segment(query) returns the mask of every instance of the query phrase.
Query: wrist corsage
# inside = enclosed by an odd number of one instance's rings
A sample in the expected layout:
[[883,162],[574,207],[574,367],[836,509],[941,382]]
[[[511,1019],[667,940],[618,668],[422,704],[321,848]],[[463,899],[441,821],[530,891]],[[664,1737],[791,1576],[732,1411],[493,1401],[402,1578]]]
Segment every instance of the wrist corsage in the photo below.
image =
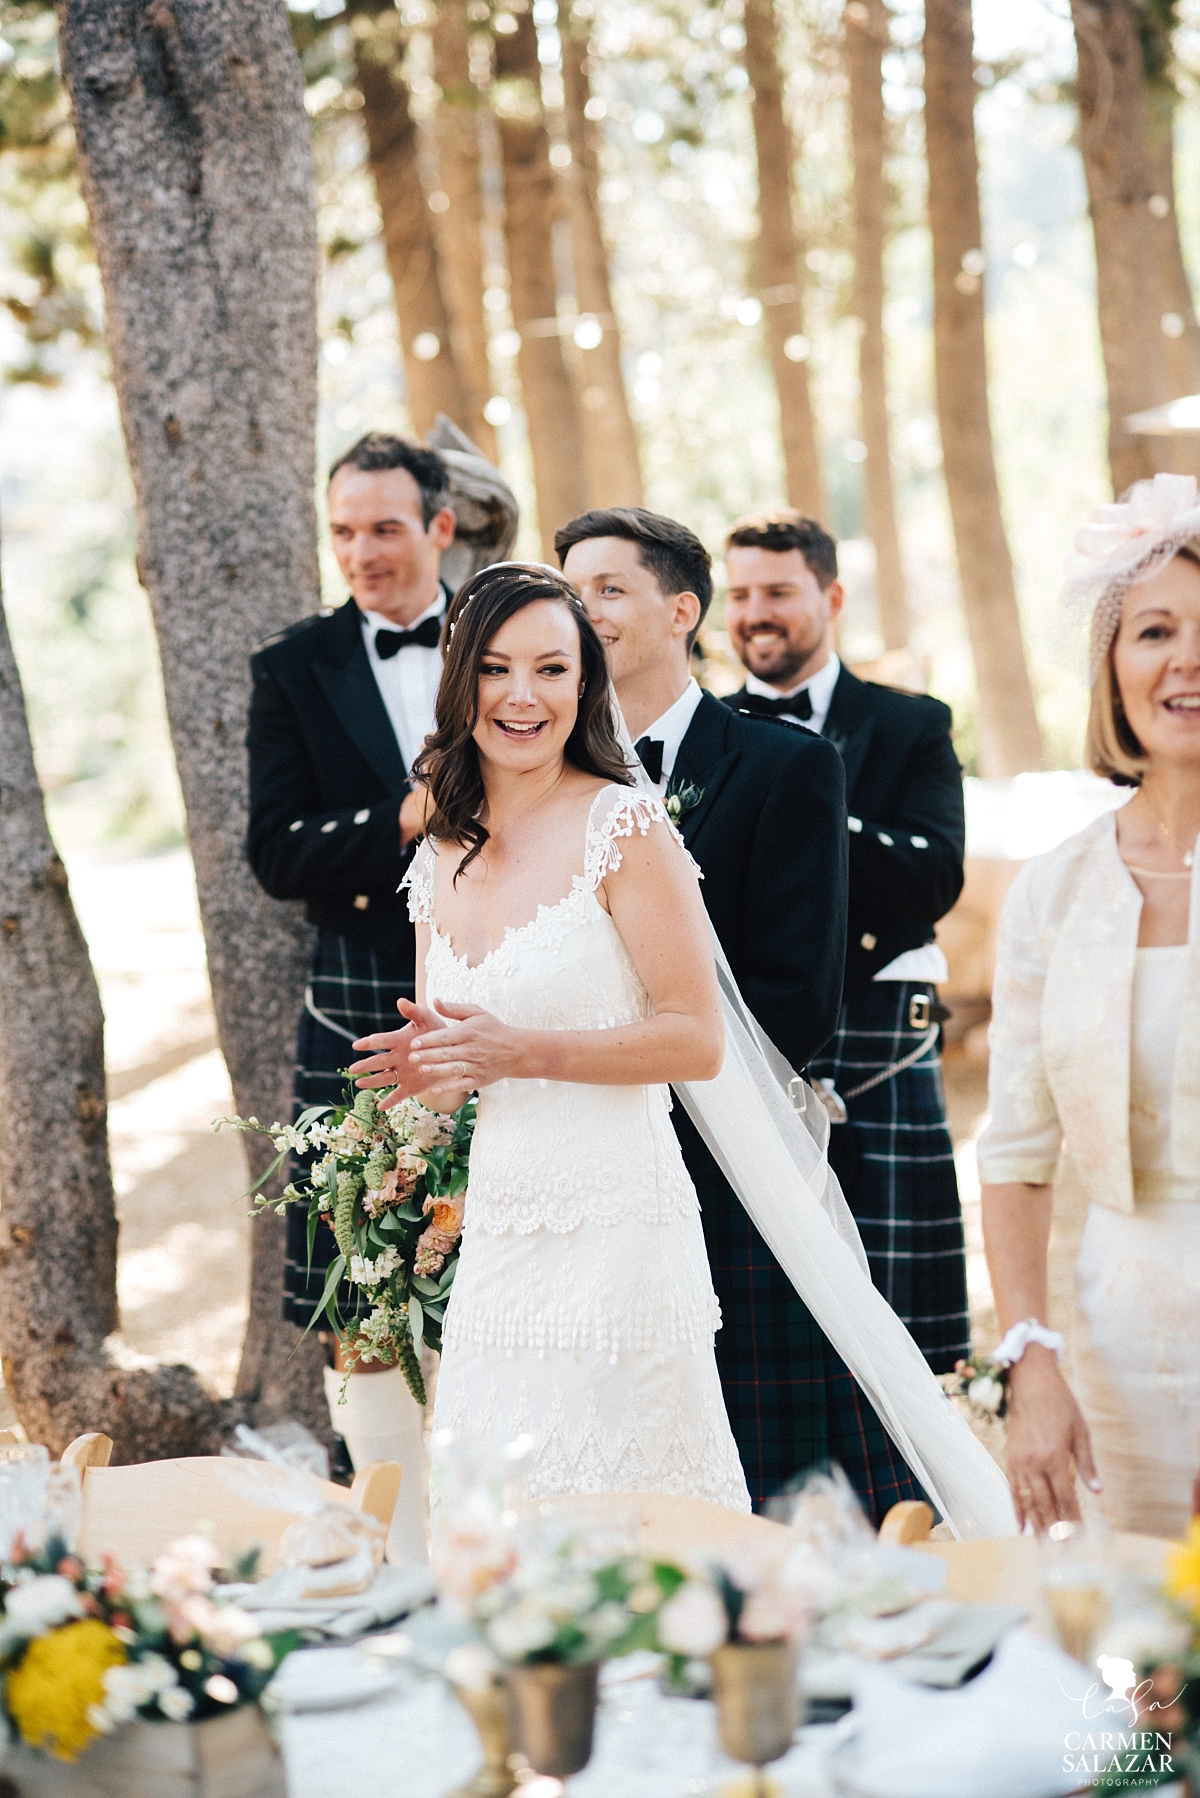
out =
[[1052,1331],[1032,1317],[1018,1323],[1009,1330],[991,1356],[983,1363],[960,1361],[956,1365],[958,1385],[950,1389],[951,1396],[966,1398],[973,1414],[981,1418],[1004,1418],[1008,1409],[1011,1367],[1019,1361],[1030,1344],[1036,1343],[1049,1349],[1060,1359],[1065,1346],[1065,1338],[1060,1332]]

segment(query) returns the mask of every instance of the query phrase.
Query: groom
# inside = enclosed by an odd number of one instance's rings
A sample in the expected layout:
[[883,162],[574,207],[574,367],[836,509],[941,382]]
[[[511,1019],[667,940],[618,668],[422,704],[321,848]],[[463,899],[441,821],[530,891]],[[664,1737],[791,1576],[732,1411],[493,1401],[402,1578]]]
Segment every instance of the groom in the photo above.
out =
[[[683,525],[640,509],[622,508],[586,512],[556,533],[556,552],[605,643],[618,698],[643,766],[676,812],[685,843],[704,873],[701,893],[749,1009],[794,1068],[801,1070],[834,1033],[840,1004],[847,916],[847,853],[843,771],[837,751],[802,728],[736,714],[700,688],[689,672],[690,651],[712,596],[711,559],[699,539]],[[676,1106],[673,1121],[700,1201],[711,1270],[724,1321],[715,1348],[726,1406],[756,1508],[797,1473],[828,1457],[841,1463],[876,1525],[894,1502],[920,1494],[871,1407],[768,1249],[685,1113]]]

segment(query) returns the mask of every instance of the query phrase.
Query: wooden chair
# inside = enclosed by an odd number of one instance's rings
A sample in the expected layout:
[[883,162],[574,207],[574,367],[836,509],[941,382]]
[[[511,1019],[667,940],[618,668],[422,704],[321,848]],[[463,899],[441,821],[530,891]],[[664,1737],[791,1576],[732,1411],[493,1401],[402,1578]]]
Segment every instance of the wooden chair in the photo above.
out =
[[[176,1538],[202,1529],[231,1560],[254,1546],[260,1548],[259,1572],[268,1573],[278,1565],[279,1539],[296,1514],[272,1505],[272,1487],[278,1488],[280,1470],[265,1462],[217,1457],[195,1457],[109,1467],[113,1441],[98,1431],[77,1437],[63,1452],[62,1463],[78,1467],[82,1477],[82,1513],[79,1542],[80,1557],[91,1564],[109,1552],[124,1566],[147,1566]],[[404,1471],[397,1463],[374,1463],[358,1473],[350,1489],[320,1481],[328,1501],[376,1517],[386,1527],[390,1525]],[[258,1503],[230,1484],[230,1470],[236,1470],[239,1487],[250,1481],[261,1488],[263,1498]]]

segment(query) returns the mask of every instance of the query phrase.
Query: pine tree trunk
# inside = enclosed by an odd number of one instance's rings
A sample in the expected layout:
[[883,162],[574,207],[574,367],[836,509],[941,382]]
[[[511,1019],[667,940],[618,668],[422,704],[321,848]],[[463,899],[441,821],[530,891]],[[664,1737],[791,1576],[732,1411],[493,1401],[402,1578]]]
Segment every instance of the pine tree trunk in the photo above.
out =
[[902,648],[908,643],[909,621],[891,458],[891,436],[887,400],[886,351],[883,323],[886,224],[885,121],[882,91],[882,57],[888,45],[888,12],[883,0],[851,0],[844,12],[844,34],[848,74],[853,162],[854,243],[854,304],[860,330],[859,354],[861,427],[867,454],[864,472],[866,524],[874,545],[881,632],[886,649]]
[[461,425],[490,462],[499,463],[495,430],[483,415],[492,386],[483,292],[483,212],[479,131],[480,94],[471,79],[466,0],[439,0],[433,28],[435,77],[442,94],[435,114],[441,188],[450,204],[437,225],[437,239],[443,288],[451,322],[451,342],[467,409]]
[[112,1437],[119,1462],[213,1451],[219,1410],[191,1369],[179,1365],[126,1373],[107,1359],[103,1342],[118,1326],[116,1290],[117,1229],[108,1152],[102,1010],[88,949],[76,919],[65,870],[51,840],[34,764],[20,680],[0,605],[0,1191],[0,1345],[5,1383],[29,1437],[59,1453],[74,1436],[99,1427]]
[[804,335],[802,241],[795,221],[794,146],[784,104],[783,79],[777,49],[777,25],[773,0],[745,0],[746,66],[752,87],[759,196],[759,232],[755,256],[758,296],[762,302],[772,371],[778,398],[788,501],[794,507],[819,520],[827,521],[826,499],[808,378],[807,352],[797,360],[794,353]]
[[441,410],[463,429],[467,427],[468,403],[456,361],[448,312],[442,290],[434,225],[420,176],[418,127],[411,114],[399,40],[400,16],[389,0],[352,0],[350,11],[354,37],[357,85],[362,95],[369,162],[382,221],[384,243],[399,325],[405,371],[408,408],[416,434],[423,438]]
[[[318,602],[313,481],[316,380],[315,288],[317,259],[310,137],[300,74],[283,6],[269,0],[59,0],[59,21],[83,187],[104,284],[109,348],[137,501],[139,573],[150,597],[162,658],[169,721],[184,795],[220,1040],[240,1112],[267,1120],[288,1118],[295,1038],[311,938],[298,909],[266,898],[246,863],[248,656],[258,642],[313,610]],[[318,1346],[280,1321],[283,1257],[282,1218],[256,1222],[252,1235],[251,1314],[237,1386],[254,1416],[292,1416],[327,1433]],[[256,1173],[272,1153],[244,1137]]]
[[929,211],[934,263],[934,336],[937,403],[950,508],[979,698],[980,767],[987,776],[1007,776],[1044,766],[1044,753],[1024,652],[1010,553],[1004,529],[989,420],[978,169],[973,113],[975,88],[971,0],[926,0],[924,37],[926,138],[929,180]]
[[611,296],[608,255],[602,228],[599,197],[599,165],[595,127],[584,112],[591,96],[586,33],[572,26],[566,6],[560,5],[565,117],[572,160],[566,176],[576,297],[580,313],[592,316],[603,335],[595,346],[580,345],[579,390],[588,506],[642,505],[643,491],[637,440],[623,378],[620,334]]
[[511,308],[521,341],[518,364],[533,465],[543,557],[552,562],[554,531],[587,507],[580,422],[558,330],[556,281],[551,236],[557,201],[541,98],[536,28],[529,10],[516,15],[517,31],[495,36],[498,107],[505,208],[504,226],[509,266]]
[[1147,154],[1147,116],[1144,74],[1136,8],[1131,0],[1071,0],[1078,56],[1077,92],[1081,127],[1081,142],[1095,246],[1099,321],[1108,397],[1110,470],[1116,495],[1162,466],[1162,446],[1153,439],[1129,434],[1123,421],[1133,412],[1158,406],[1173,396],[1169,391],[1158,282],[1149,276],[1157,261],[1154,221],[1148,204],[1152,189]]

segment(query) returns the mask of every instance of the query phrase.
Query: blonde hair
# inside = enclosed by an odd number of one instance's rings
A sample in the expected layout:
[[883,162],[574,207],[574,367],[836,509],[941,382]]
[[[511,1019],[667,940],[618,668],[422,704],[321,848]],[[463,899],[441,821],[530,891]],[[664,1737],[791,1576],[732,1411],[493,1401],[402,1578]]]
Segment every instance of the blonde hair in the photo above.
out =
[[[1150,759],[1130,725],[1124,711],[1114,664],[1119,624],[1092,687],[1084,746],[1084,764],[1093,772],[1117,785],[1140,786]],[[1176,555],[1200,568],[1200,540],[1193,539],[1175,551]]]

